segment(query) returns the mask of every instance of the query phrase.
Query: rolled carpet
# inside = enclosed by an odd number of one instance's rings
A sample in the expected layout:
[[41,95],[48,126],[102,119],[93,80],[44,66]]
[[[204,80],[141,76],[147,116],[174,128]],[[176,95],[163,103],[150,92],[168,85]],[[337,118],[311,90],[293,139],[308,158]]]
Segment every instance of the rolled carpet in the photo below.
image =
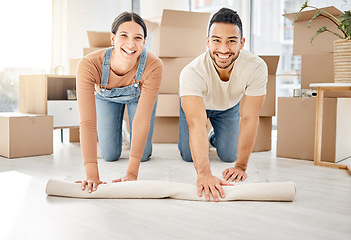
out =
[[[183,183],[162,181],[147,181],[145,180],[103,184],[99,185],[98,190],[89,194],[87,190],[83,191],[81,189],[81,184],[66,181],[51,179],[47,182],[46,194],[52,196],[56,196],[76,198],[100,198],[133,199],[152,199],[171,198],[184,200],[205,201],[204,195],[200,198],[197,194],[197,189],[195,185]],[[236,200],[259,201],[293,201],[296,193],[296,185],[292,182],[272,182],[268,183],[252,183],[233,186],[223,186],[226,198],[219,198],[219,201],[232,201]]]

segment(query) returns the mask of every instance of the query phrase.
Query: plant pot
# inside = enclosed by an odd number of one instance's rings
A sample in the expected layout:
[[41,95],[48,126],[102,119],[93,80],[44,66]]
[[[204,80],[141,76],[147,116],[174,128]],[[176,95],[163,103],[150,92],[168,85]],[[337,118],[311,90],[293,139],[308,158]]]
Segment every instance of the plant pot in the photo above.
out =
[[342,39],[338,40],[334,40],[334,82],[339,83],[351,83],[351,40],[349,39]]

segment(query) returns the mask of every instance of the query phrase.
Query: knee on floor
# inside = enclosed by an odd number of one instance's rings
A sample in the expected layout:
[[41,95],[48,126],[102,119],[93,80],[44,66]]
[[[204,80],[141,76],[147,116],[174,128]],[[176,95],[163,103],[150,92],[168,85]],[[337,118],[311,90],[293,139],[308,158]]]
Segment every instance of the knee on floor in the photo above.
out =
[[185,156],[181,155],[182,159],[187,162],[193,162],[191,155],[189,156]]
[[237,155],[236,153],[228,154],[229,153],[223,154],[222,152],[222,154],[219,152],[217,152],[218,155],[221,160],[222,161],[228,163],[232,163],[236,161]]
[[121,152],[113,154],[102,154],[103,159],[108,162],[112,162],[116,161],[120,158]]

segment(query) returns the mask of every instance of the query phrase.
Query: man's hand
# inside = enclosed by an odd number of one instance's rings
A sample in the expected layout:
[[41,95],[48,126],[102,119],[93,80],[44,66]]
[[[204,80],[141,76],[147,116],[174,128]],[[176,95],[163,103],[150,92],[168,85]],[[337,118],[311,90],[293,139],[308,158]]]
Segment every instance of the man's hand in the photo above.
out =
[[224,180],[232,182],[235,180],[236,182],[243,181],[247,178],[247,176],[246,171],[239,167],[232,167],[234,168],[229,168],[223,171],[222,175],[223,175]]
[[122,182],[129,181],[133,181],[137,180],[137,176],[136,176],[132,174],[127,174],[123,177],[112,181],[113,183]]
[[233,186],[233,184],[227,182],[219,179],[220,178],[215,177],[211,174],[199,174],[198,177],[197,182],[198,196],[201,197],[202,195],[203,190],[207,201],[210,201],[210,195],[211,193],[215,202],[218,202],[218,192],[223,199],[225,196],[222,186]]

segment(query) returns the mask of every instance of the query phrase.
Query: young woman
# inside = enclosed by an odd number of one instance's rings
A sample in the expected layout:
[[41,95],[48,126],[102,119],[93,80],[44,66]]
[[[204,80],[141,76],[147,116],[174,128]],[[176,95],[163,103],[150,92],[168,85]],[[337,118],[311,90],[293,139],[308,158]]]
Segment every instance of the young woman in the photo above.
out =
[[140,161],[146,161],[150,158],[152,150],[152,138],[158,92],[162,77],[163,65],[160,59],[148,52],[144,48],[147,31],[145,24],[141,17],[134,13],[124,12],[114,19],[111,29],[111,41],[112,47],[94,52],[81,59],[77,71],[77,91],[80,120],[80,137],[86,175],[86,180],[82,181],[82,191],[87,187],[89,192],[95,191],[101,182],[99,176],[97,160],[97,133],[102,157],[107,161],[116,161],[120,156],[122,149],[122,126],[124,110],[126,105],[128,111],[131,137],[131,145],[128,168],[125,176],[113,181],[116,182],[137,180]]

